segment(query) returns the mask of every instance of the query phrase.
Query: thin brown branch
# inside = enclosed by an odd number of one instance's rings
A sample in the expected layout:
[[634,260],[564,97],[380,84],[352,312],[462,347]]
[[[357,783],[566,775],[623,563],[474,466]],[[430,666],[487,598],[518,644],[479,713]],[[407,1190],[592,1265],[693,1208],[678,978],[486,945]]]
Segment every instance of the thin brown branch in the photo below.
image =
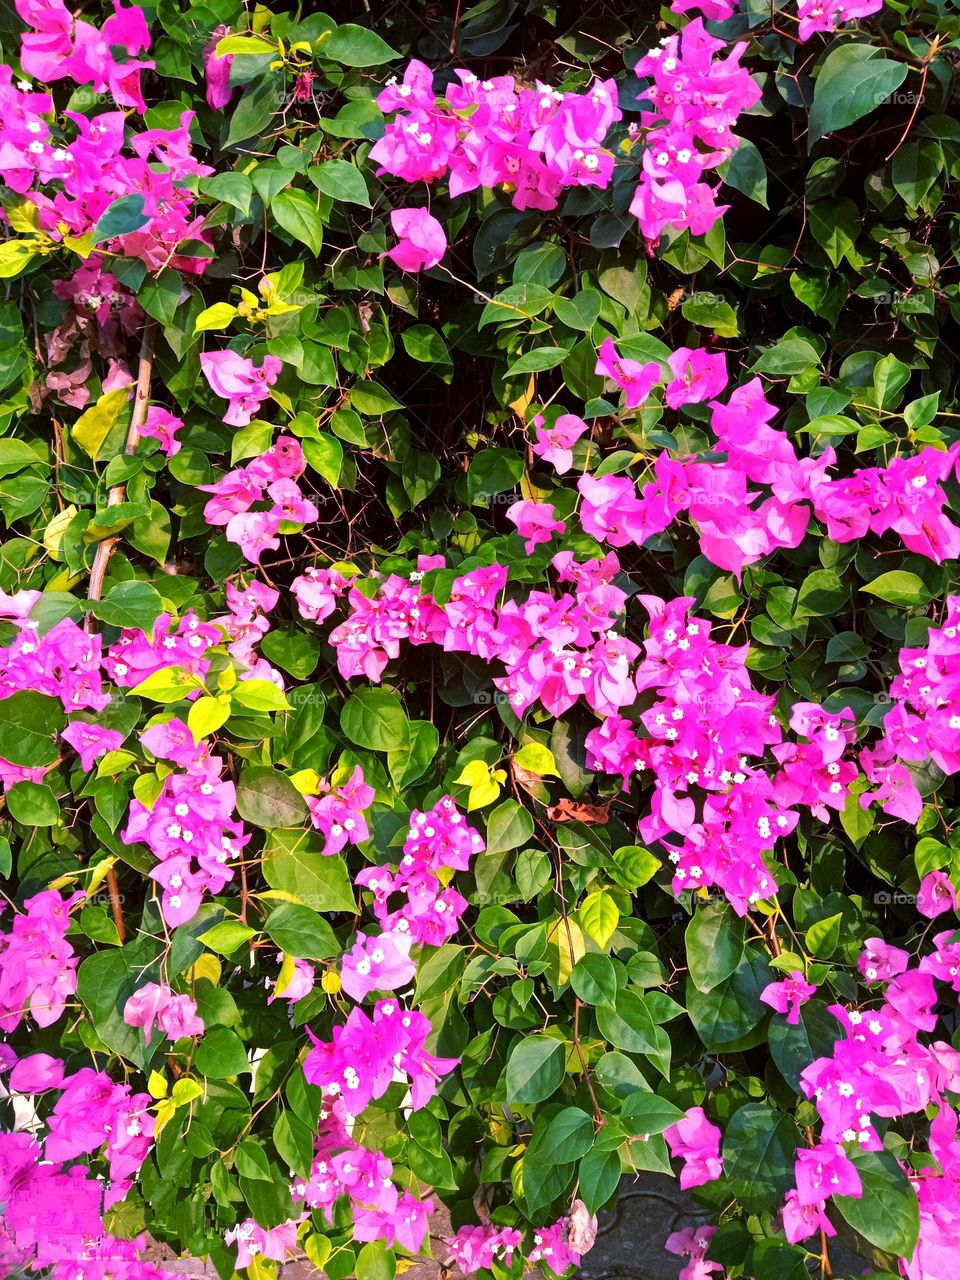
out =
[[[154,349],[155,321],[148,317],[142,335],[137,382],[135,391],[133,408],[124,451],[129,456],[136,452],[140,437],[140,430],[144,423],[149,403]],[[91,570],[88,600],[95,601],[100,599],[110,557],[118,539],[109,536],[98,544]],[[112,486],[108,495],[108,507],[117,505],[125,499],[125,483]],[[86,621],[87,630],[92,629],[92,619],[88,613]]]

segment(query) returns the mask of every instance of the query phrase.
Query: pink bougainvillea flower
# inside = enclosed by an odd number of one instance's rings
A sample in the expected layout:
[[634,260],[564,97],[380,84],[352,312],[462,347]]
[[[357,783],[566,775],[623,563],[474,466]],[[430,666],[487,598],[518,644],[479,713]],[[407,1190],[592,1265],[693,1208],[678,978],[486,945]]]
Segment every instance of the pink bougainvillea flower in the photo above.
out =
[[271,355],[265,356],[259,369],[251,360],[227,349],[217,352],[205,352],[200,355],[200,365],[208,384],[215,393],[229,401],[228,410],[223,420],[228,425],[247,426],[279,376],[282,366],[280,359]]
[[402,270],[414,272],[433,267],[439,263],[447,249],[447,240],[441,223],[429,213],[426,207],[409,207],[392,211],[391,224],[399,239],[399,243],[381,255],[391,258]]
[[805,981],[802,972],[795,971],[782,981],[768,984],[760,994],[760,1000],[782,1014],[786,1014],[786,1022],[790,1025],[799,1025],[800,1009],[817,990],[816,986]]
[[867,982],[887,981],[897,976],[905,971],[910,959],[909,951],[886,944],[881,938],[870,938],[865,941],[863,954],[858,958],[857,965],[860,972]]
[[727,385],[726,357],[724,353],[712,355],[703,349],[693,349],[681,347],[670,355],[668,362],[674,377],[665,388],[665,401],[673,409],[688,403],[702,403],[721,393]]
[[653,387],[663,379],[660,365],[655,361],[644,363],[619,355],[612,338],[608,338],[600,345],[595,370],[595,374],[612,379],[624,392],[624,403],[627,408],[636,408],[646,402]]
[[789,1243],[795,1244],[822,1230],[827,1237],[836,1236],[836,1231],[824,1211],[826,1201],[821,1201],[810,1204],[802,1204],[799,1199],[797,1189],[792,1189],[787,1193],[786,1202],[782,1211],[782,1220],[785,1237]]
[[558,474],[565,474],[573,465],[572,447],[589,428],[587,423],[574,414],[563,414],[558,417],[553,426],[548,428],[544,426],[544,418],[538,414],[533,420],[535,431],[535,439],[532,445],[533,453],[553,465]]
[[216,49],[222,38],[231,34],[229,25],[221,24],[212,30],[210,39],[204,47],[203,53],[206,101],[211,108],[220,109],[228,104],[232,96],[232,90],[229,83],[231,66],[233,62],[233,56],[228,54],[218,57],[216,53]]
[[812,1148],[803,1148],[798,1151],[795,1172],[797,1184],[797,1202],[799,1206],[821,1206],[827,1198],[835,1195],[862,1196],[862,1187],[859,1173],[840,1145],[823,1144]]
[[119,749],[124,739],[122,733],[93,724],[77,720],[67,725],[60,735],[79,755],[82,768],[90,772],[96,759],[107,752]]
[[374,938],[358,933],[356,942],[352,949],[344,954],[341,963],[341,984],[345,993],[358,1002],[363,1001],[373,991],[393,991],[407,986],[416,975],[416,964],[409,958],[412,940],[409,934],[398,932],[385,932]]
[[293,1004],[307,995],[312,991],[315,985],[316,975],[314,967],[305,960],[295,959],[293,963],[293,974],[282,990],[278,991],[274,983],[274,989],[268,999],[268,1004],[277,999],[283,999]]
[[719,1149],[721,1130],[710,1122],[701,1107],[687,1109],[683,1118],[666,1129],[663,1135],[674,1158],[681,1158],[685,1162],[680,1174],[680,1187],[685,1190],[708,1182],[720,1177],[723,1167]]
[[146,419],[140,430],[140,435],[156,439],[160,442],[162,452],[168,457],[174,457],[182,447],[175,434],[184,427],[184,421],[160,406],[150,406],[147,412]]
[[709,1280],[712,1274],[724,1271],[720,1263],[706,1259],[706,1252],[717,1228],[713,1226],[701,1226],[696,1228],[689,1227],[672,1233],[665,1242],[666,1250],[675,1255],[689,1258],[688,1264],[679,1272],[678,1280]]
[[173,1041],[186,1036],[203,1035],[204,1023],[197,1015],[197,1004],[188,996],[175,993],[165,984],[148,983],[136,991],[126,1002],[123,1013],[124,1020],[128,1025],[143,1028],[148,1036],[156,1025]]
[[506,511],[507,518],[516,525],[519,535],[525,539],[525,550],[528,556],[533,553],[538,544],[550,542],[554,534],[562,534],[566,529],[566,522],[555,519],[555,511],[552,503],[523,500],[511,505]]
[[957,912],[958,903],[956,891],[949,877],[942,871],[934,871],[927,874],[921,882],[917,897],[917,910],[926,917],[932,919],[947,911]]

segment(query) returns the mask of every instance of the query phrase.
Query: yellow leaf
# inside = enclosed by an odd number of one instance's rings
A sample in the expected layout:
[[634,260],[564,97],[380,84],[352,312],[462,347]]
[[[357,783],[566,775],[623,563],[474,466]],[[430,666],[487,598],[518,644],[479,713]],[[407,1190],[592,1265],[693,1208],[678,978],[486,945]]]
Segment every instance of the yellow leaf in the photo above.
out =
[[215,986],[219,985],[222,972],[222,964],[219,958],[210,952],[204,952],[194,963],[188,971],[188,977],[193,981],[205,978]]
[[167,1094],[167,1081],[165,1075],[161,1072],[151,1071],[148,1080],[148,1091],[151,1097],[158,1100],[165,1098]]
[[60,551],[62,539],[70,523],[78,513],[79,508],[71,504],[51,520],[46,527],[43,536],[43,545],[53,560],[61,560]]
[[232,701],[229,695],[203,696],[193,703],[188,714],[187,724],[196,743],[221,727],[229,717],[232,709]]
[[324,973],[321,978],[321,986],[324,991],[329,994],[337,994],[341,989],[341,981],[340,976],[336,971],[330,970]]
[[467,807],[469,811],[484,807],[497,799],[501,789],[500,783],[507,778],[503,770],[493,770],[481,760],[475,760],[468,763],[455,781],[456,785],[465,785],[470,788]]
[[131,752],[124,750],[114,750],[106,753],[98,764],[96,778],[114,776],[123,771],[136,761],[137,757]]
[[27,200],[18,204],[5,205],[5,209],[11,228],[16,231],[28,233],[37,232],[39,228],[39,207],[31,201]]
[[194,333],[205,331],[226,329],[237,314],[237,308],[227,303],[219,302],[207,308],[198,315],[195,321]]
[[314,769],[302,769],[291,775],[291,781],[297,790],[303,795],[311,795],[316,794],[320,780],[320,776]]
[[174,1104],[178,1108],[187,1104],[203,1094],[203,1088],[197,1080],[189,1078],[181,1078],[174,1084],[171,1097]]
[[295,976],[295,970],[294,957],[289,954],[284,954],[283,962],[275,984],[274,993],[277,997],[281,997]]
[[155,1110],[156,1114],[156,1119],[154,1129],[154,1136],[158,1135],[169,1121],[175,1114],[176,1108],[173,1102],[168,1099],[163,1099],[157,1103]]
[[40,248],[37,237],[21,240],[10,240],[0,243],[0,278],[5,279],[15,277],[25,270]]
[[251,1280],[275,1280],[277,1273],[277,1264],[266,1261],[261,1255],[255,1255],[246,1269]]
[[97,244],[96,233],[92,230],[80,236],[65,234],[63,238],[64,246],[76,253],[84,260],[90,256]]
[[579,925],[573,919],[566,922],[559,916],[548,932],[547,943],[557,948],[558,974],[558,986],[566,983],[575,964],[586,952],[584,937]]
[[119,417],[130,396],[130,387],[120,387],[101,396],[98,401],[78,418],[71,429],[71,434],[73,438],[94,462],[97,459],[100,449]]
[[93,895],[97,890],[115,864],[118,859],[112,855],[102,859],[93,866],[90,880],[87,887],[88,894]]

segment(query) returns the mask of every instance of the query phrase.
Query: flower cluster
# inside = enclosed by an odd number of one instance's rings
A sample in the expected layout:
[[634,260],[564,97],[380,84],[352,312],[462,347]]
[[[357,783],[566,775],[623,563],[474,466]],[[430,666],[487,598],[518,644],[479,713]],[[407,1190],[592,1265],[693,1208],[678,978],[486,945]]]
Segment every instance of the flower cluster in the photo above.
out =
[[[466,901],[448,880],[450,871],[468,870],[471,858],[484,851],[484,842],[479,832],[467,824],[449,796],[444,796],[428,812],[413,811],[399,866],[394,872],[389,864],[364,868],[356,878],[356,883],[373,894],[373,911],[384,932],[409,937],[415,944],[438,946],[455,934],[459,919],[467,907]],[[398,893],[406,898],[404,906],[389,910],[389,899]]]
[[652,104],[652,109],[641,112],[641,124],[646,132],[640,180],[631,207],[648,242],[656,241],[667,227],[699,234],[709,231],[728,206],[716,205],[716,190],[703,181],[705,171],[716,168],[732,155],[739,142],[730,130],[740,114],[756,104],[761,95],[760,87],[739,63],[747,44],[741,42],[727,48],[726,43],[707,34],[699,17],[688,23],[679,34],[670,35],[636,64],[636,75],[648,80],[641,99]]
[[[71,619],[63,619],[42,635],[18,605],[10,609],[0,606],[0,610],[21,629],[9,647],[0,648],[0,700],[20,691],[30,690],[59,699],[66,711],[102,711],[111,700],[103,685],[100,636],[88,634]],[[40,592],[22,593],[30,599],[21,603],[29,610],[39,597]]]
[[156,619],[149,637],[140,628],[125,628],[118,639],[108,648],[103,665],[108,676],[119,688],[134,688],[150,677],[166,670],[177,668],[184,672],[202,677],[209,669],[210,661],[205,655],[211,647],[222,642],[223,636],[218,627],[202,621],[192,610],[188,610],[175,625],[169,613],[160,614]]
[[221,776],[223,761],[212,755],[205,741],[197,745],[187,725],[175,718],[145,730],[140,741],[154,756],[177,764],[183,772],[168,773],[163,779],[156,798],[150,808],[137,798],[131,800],[127,825],[120,836],[127,845],[143,841],[158,860],[148,875],[162,887],[161,906],[165,921],[174,926],[194,918],[205,890],[219,894],[234,875],[232,861],[238,857],[249,838],[241,822],[233,819],[236,800],[235,785]]
[[482,81],[470,71],[456,70],[458,81],[448,85],[441,100],[434,93],[432,71],[421,62],[411,61],[401,82],[391,81],[376,99],[382,111],[396,114],[369,155],[380,167],[377,173],[390,173],[408,182],[433,181],[446,175],[450,192],[454,197],[481,187],[508,189],[517,208],[554,209],[563,190],[573,186],[607,186],[612,178],[613,155],[602,147],[610,125],[621,118],[614,81],[597,81],[585,94],[561,93],[539,81],[531,88],[519,87],[511,75]]
[[859,758],[868,779],[877,789],[859,797],[863,808],[877,802],[884,811],[915,824],[922,810],[922,799],[910,766],[932,760],[947,776],[960,772],[960,673],[957,666],[960,653],[960,596],[949,596],[943,626],[929,629],[926,648],[904,647],[899,654],[900,674],[892,682],[888,693],[893,705],[883,718],[883,737],[875,747],[862,750]]
[[14,1031],[28,1012],[37,1026],[48,1027],[59,1019],[69,998],[75,993],[77,985],[76,970],[78,961],[66,936],[71,908],[86,895],[79,891],[65,900],[55,890],[45,890],[24,901],[24,911],[16,914],[12,921],[9,933],[0,932],[0,1029],[7,1033]]
[[167,984],[159,984],[150,982],[138,989],[126,1002],[123,1012],[124,1021],[131,1026],[143,1028],[149,1040],[152,1031],[157,1025],[165,1036],[173,1041],[184,1037],[202,1035],[204,1031],[204,1023],[197,1015],[197,1005],[191,997],[173,992]]
[[296,481],[306,467],[300,443],[292,437],[280,436],[266,452],[242,467],[234,469],[212,484],[198,486],[202,491],[214,494],[204,508],[204,518],[211,526],[224,526],[227,540],[239,546],[248,560],[257,565],[264,551],[277,549],[280,545],[278,535],[286,524],[292,529],[316,521],[319,513],[313,503],[306,499]]
[[199,358],[201,369],[212,390],[219,396],[228,400],[228,410],[223,420],[226,424],[239,427],[248,425],[279,376],[283,364],[276,356],[266,355],[259,368],[252,361],[229,349],[220,351],[202,353]]

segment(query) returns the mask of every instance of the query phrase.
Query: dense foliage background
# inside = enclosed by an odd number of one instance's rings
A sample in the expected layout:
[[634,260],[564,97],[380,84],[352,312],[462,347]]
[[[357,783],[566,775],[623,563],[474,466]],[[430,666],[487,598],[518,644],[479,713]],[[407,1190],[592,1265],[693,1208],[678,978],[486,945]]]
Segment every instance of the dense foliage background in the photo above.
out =
[[[751,2],[707,28],[726,45],[739,41],[757,99],[735,114],[738,145],[705,176],[728,209],[707,231],[642,229],[630,207],[655,140],[638,60],[697,16],[626,4],[499,0],[292,9],[168,0],[143,6],[150,48],[132,35],[134,10],[84,11],[103,47],[67,65],[57,43],[81,38],[52,5],[3,10],[0,151],[5,239],[0,244],[0,507],[4,520],[0,678],[1,875],[0,1020],[7,1100],[0,1101],[3,1265],[35,1256],[67,1276],[138,1271],[138,1233],[263,1278],[286,1253],[303,1252],[333,1279],[391,1280],[398,1255],[466,1249],[416,1234],[426,1205],[446,1203],[455,1231],[481,1222],[508,1233],[486,1269],[576,1263],[625,1172],[681,1169],[715,1212],[718,1231],[673,1241],[693,1276],[827,1276],[834,1230],[880,1275],[947,1278],[960,1165],[950,1126],[960,1082],[951,936],[956,921],[957,617],[957,354],[960,137],[954,91],[960,11],[946,0],[895,3],[839,28],[800,33],[795,7]],[[457,89],[456,69],[587,98],[610,81],[609,182],[570,181],[538,208],[498,180],[451,195],[445,176],[385,173],[379,143],[401,104],[376,99],[414,58],[434,73],[427,97]],[[780,743],[842,741],[841,792],[767,795],[751,818],[792,809],[785,835],[761,842],[770,891],[742,832],[726,847],[729,874],[683,880],[669,855],[693,814],[664,808],[664,774],[631,767],[657,733],[647,714],[657,699],[695,709],[699,733],[782,783]],[[710,510],[747,507],[703,479],[734,464],[707,403],[755,380],[800,459],[753,486],[808,503],[816,465],[857,481],[816,507],[806,528],[739,560],[702,538]],[[430,852],[430,902],[450,885],[451,929],[436,917],[379,988],[344,977],[385,923],[371,867],[399,877],[417,819],[450,796],[483,845]],[[34,1128],[56,1179],[80,1159],[106,1181],[106,1244],[57,1252],[22,1202]],[[602,693],[565,695],[561,667],[611,601],[616,628],[634,685],[612,664]],[[802,1075],[815,1061],[839,1063],[827,1089],[873,1081],[871,1142],[837,1133]],[[407,1196],[371,1211],[359,1191],[325,1206],[326,1150],[381,1151],[375,1174]],[[714,646],[691,679],[660,664],[667,618],[651,599],[683,598]],[[702,471],[675,471],[665,524],[577,485],[582,474],[669,489],[656,460],[696,456]],[[345,1062],[372,1076],[408,1054],[346,1121],[319,1086],[342,1027],[357,1030]],[[370,989],[430,1020],[429,1052],[373,1037],[356,1016]],[[726,381],[670,405],[668,358],[680,348],[726,358]],[[812,1150],[839,1160],[841,1180],[805,1200],[807,1235],[781,1216]],[[47,149],[86,138],[82,196],[30,149],[41,116]],[[389,256],[407,237],[390,212],[424,207],[442,226],[438,253]],[[621,358],[659,366],[636,404],[596,362],[608,338]],[[776,452],[756,398],[743,410],[740,473]],[[130,997],[151,983],[187,997],[165,1037]],[[561,412],[585,422],[565,466],[539,446]],[[196,869],[180,846],[186,820],[232,848]],[[861,1015],[886,1018],[875,1057],[851,1061]],[[517,502],[551,503],[544,539],[517,531]],[[903,484],[932,502],[887,496],[879,473],[916,458]],[[118,1108],[137,1152],[118,1153],[102,1107]],[[530,647],[552,630],[559,639],[524,686]],[[733,713],[734,684],[774,732]],[[201,361],[229,349],[251,365]],[[523,643],[506,625],[528,607]],[[917,650],[928,686],[909,684]]]

